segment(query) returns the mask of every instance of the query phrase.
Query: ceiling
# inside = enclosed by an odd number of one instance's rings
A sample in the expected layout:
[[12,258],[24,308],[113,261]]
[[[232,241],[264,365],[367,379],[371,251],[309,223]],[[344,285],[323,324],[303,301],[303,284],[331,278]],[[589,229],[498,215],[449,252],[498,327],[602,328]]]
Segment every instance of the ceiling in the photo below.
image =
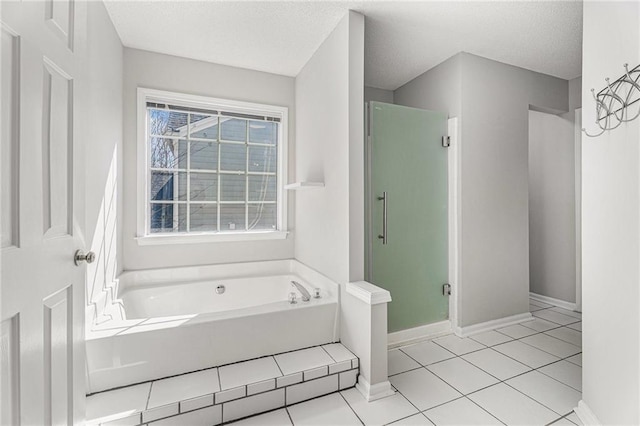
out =
[[349,9],[365,14],[365,82],[367,86],[393,90],[457,53],[463,51],[565,79],[577,78],[581,73],[582,33],[582,1],[373,1],[242,1],[173,1],[105,0],[106,7],[125,46],[222,64],[291,76],[296,75]]

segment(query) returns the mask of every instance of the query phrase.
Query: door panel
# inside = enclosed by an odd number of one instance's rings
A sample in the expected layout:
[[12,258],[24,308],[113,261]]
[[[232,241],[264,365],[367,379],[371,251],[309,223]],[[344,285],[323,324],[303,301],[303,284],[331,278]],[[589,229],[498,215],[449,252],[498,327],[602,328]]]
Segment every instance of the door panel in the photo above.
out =
[[77,83],[86,80],[84,68],[86,17],[86,4],[67,1],[14,1],[1,3],[0,18],[2,25],[2,83],[0,97],[2,101],[2,201],[9,200],[11,206],[2,208],[2,238],[0,296],[0,319],[2,323],[2,347],[0,365],[2,378],[1,415],[3,424],[46,425],[82,424],[84,409],[84,296],[85,266],[74,266],[73,256],[76,249],[83,248],[84,187],[74,182],[82,182],[83,168],[82,153],[73,142],[82,139],[84,115],[81,104],[86,102]]
[[70,190],[72,183],[69,179],[72,175],[70,168],[72,161],[70,154],[73,148],[72,141],[71,116],[73,112],[73,80],[50,59],[44,58],[43,64],[44,74],[42,99],[43,117],[42,147],[43,199],[43,227],[45,238],[52,238],[71,234],[70,230],[72,219]]
[[[388,330],[393,332],[447,319],[448,315],[448,297],[442,294],[442,287],[448,280],[447,150],[442,147],[441,138],[447,134],[447,116],[441,113],[376,102],[370,102],[370,125],[371,131],[370,154],[371,180],[369,197],[371,210],[370,247],[371,282],[390,291],[393,299],[388,310]],[[386,245],[380,237],[383,232],[384,220],[384,201],[379,199],[386,192],[387,224]]]
[[2,124],[1,128],[0,169],[0,184],[1,196],[0,200],[1,216],[1,247],[5,248],[17,245],[19,227],[18,220],[18,196],[17,185],[19,169],[19,150],[17,134],[18,130],[17,119],[19,112],[19,64],[20,60],[19,43],[19,37],[5,25],[1,25],[0,29],[1,37],[1,44],[0,48],[2,71],[0,75],[1,83],[0,93],[1,97],[0,111]]

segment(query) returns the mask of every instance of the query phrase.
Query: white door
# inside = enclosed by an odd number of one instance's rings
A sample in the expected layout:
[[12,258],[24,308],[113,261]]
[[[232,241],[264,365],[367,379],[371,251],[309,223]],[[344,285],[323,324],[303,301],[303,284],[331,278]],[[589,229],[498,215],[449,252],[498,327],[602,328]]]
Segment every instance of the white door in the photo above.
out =
[[1,186],[2,241],[1,264],[1,406],[0,419],[2,425],[54,425],[82,423],[84,414],[84,265],[75,266],[73,259],[76,249],[83,249],[84,205],[84,187],[82,183],[82,150],[85,101],[83,59],[85,55],[86,4],[72,0],[26,1],[4,1],[0,3],[1,40]]

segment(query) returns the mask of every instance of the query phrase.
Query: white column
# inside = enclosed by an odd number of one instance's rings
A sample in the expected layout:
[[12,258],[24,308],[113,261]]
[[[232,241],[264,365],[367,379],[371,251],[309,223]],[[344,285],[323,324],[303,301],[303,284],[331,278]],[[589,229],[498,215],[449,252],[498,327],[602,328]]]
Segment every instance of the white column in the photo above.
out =
[[369,402],[378,399],[394,394],[388,379],[387,364],[387,303],[391,301],[391,296],[388,291],[364,281],[359,281],[347,284],[342,295],[342,302],[344,306],[342,320],[342,343],[360,358],[360,372],[356,387]]

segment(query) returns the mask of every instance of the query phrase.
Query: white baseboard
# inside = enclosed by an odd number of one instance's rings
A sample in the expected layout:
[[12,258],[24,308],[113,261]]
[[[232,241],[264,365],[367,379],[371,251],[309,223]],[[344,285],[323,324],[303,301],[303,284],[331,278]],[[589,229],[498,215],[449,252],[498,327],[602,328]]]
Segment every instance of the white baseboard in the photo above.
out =
[[382,382],[372,385],[370,385],[368,381],[364,379],[362,375],[358,375],[358,381],[356,385],[356,389],[361,393],[368,402],[374,401],[388,396],[394,395],[395,393],[389,381]]
[[573,410],[585,426],[599,426],[602,424],[591,410],[583,400],[580,400],[577,407]]
[[530,298],[536,301],[552,305],[558,307],[573,311],[576,311],[577,306],[576,303],[569,302],[554,298],[530,292]]
[[423,340],[437,337],[451,333],[451,322],[448,320],[438,322],[400,331],[391,333],[388,334],[388,347],[392,348],[418,342]]
[[465,337],[484,332],[532,320],[533,316],[528,312],[498,319],[463,327],[455,327],[454,332],[460,337]]

